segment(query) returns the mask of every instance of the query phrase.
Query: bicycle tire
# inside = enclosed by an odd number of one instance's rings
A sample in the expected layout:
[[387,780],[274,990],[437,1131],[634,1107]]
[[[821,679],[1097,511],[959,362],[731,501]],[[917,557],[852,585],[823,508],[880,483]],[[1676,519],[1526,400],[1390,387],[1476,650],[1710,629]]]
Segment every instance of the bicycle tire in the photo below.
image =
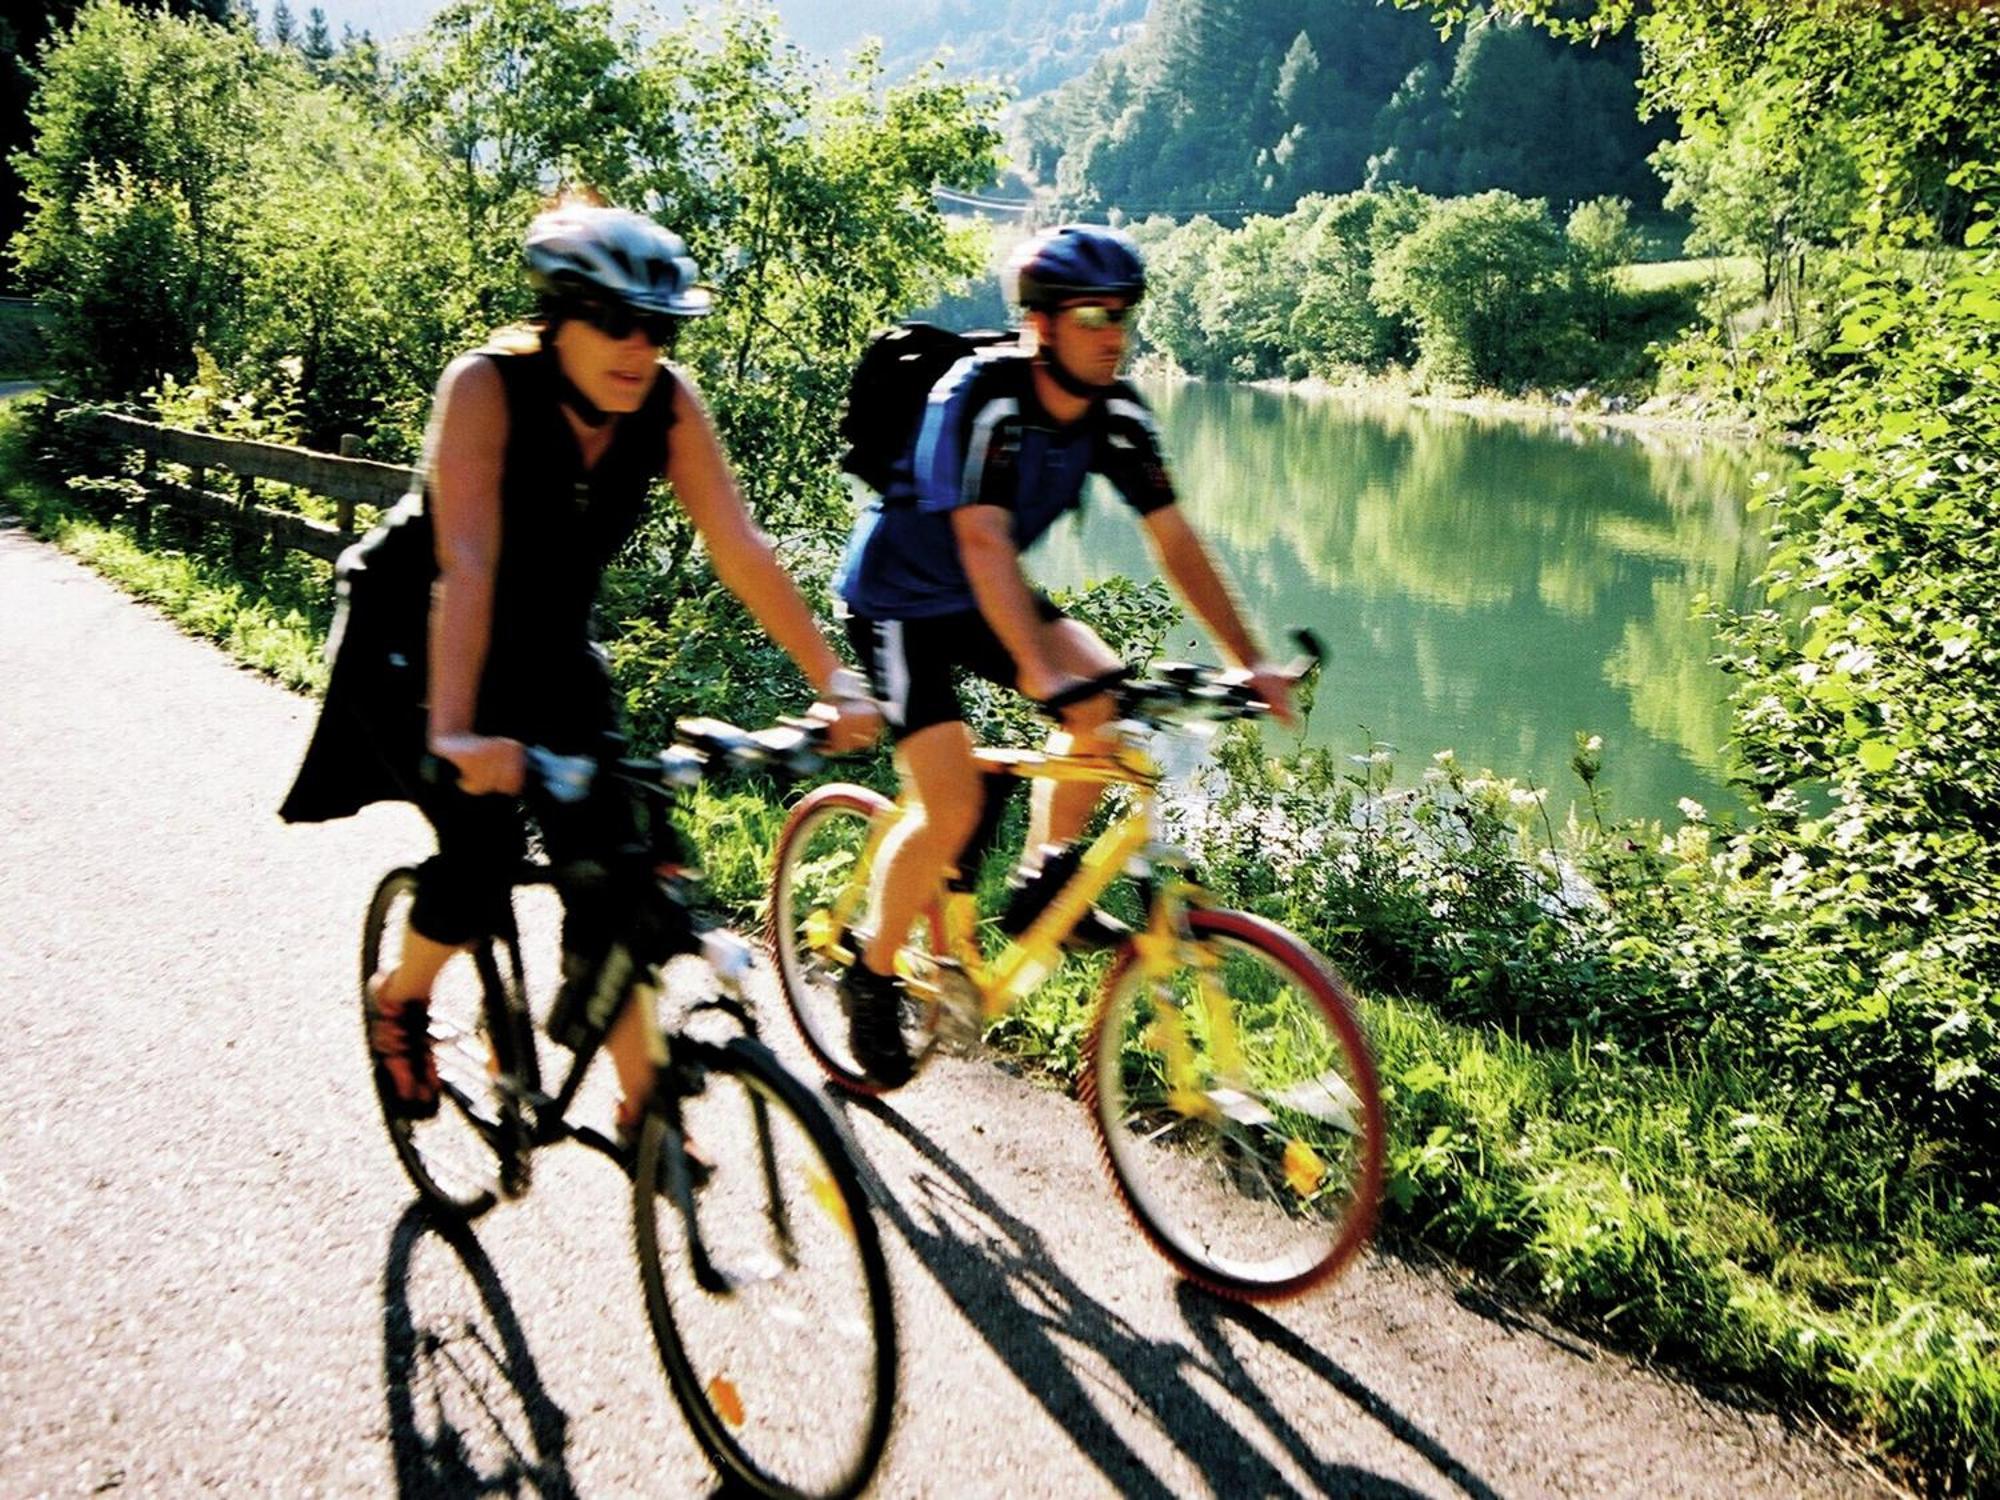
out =
[[[822,1105],[759,1041],[738,1037],[720,1046],[676,1036],[666,1102],[648,1110],[640,1132],[633,1174],[635,1245],[650,1323],[669,1385],[705,1454],[730,1483],[775,1500],[839,1500],[859,1493],[873,1475],[886,1444],[896,1402],[897,1337],[887,1265],[860,1176]],[[699,1143],[706,1178],[686,1189],[693,1225],[685,1218],[675,1178],[683,1129]],[[703,1288],[693,1254],[695,1233],[727,1289]]]
[[[440,975],[431,998],[429,1030],[440,1073],[442,1098],[435,1117],[412,1120],[401,1113],[369,1056],[375,1091],[389,1137],[406,1174],[427,1204],[450,1217],[469,1221],[486,1212],[503,1194],[503,1134],[512,1127],[514,1106],[499,1085],[498,1074],[506,1071],[512,1043],[509,1018],[490,1015],[489,991],[478,970],[492,968],[492,940],[482,940],[479,953],[454,956]],[[406,867],[393,870],[379,882],[366,914],[361,949],[361,1007],[364,1047],[374,1016],[366,985],[386,953],[397,952],[417,886],[416,871]]]
[[[826,940],[846,940],[847,933],[812,932],[815,924],[823,926],[830,903],[868,875],[860,860],[874,821],[895,805],[883,795],[856,784],[834,783],[818,787],[791,808],[775,849],[767,925],[767,940],[789,1010],[809,1054],[835,1084],[853,1094],[876,1095],[885,1092],[857,1063],[848,1043],[846,1011],[837,992],[842,965],[820,951]],[[905,1026],[913,1057],[924,1055],[935,1029],[935,1015],[912,1003]],[[939,930],[934,908],[911,939],[919,946]]]
[[[1376,1068],[1343,980],[1313,950],[1271,921],[1234,911],[1195,909],[1188,912],[1192,941],[1217,964],[1229,1016],[1227,1027],[1214,1025],[1199,990],[1199,964],[1176,968],[1161,985],[1148,978],[1134,945],[1127,943],[1113,959],[1086,1045],[1081,1092],[1099,1136],[1100,1155],[1132,1217],[1158,1251],[1184,1275],[1220,1294],[1253,1302],[1299,1295],[1337,1274],[1367,1243],[1380,1212],[1386,1129]],[[1230,1035],[1237,1039],[1240,1065],[1226,1065]],[[1193,1085],[1175,1097],[1171,1078],[1176,1072]],[[1179,1070],[1168,1060],[1179,1045],[1187,1049]]]

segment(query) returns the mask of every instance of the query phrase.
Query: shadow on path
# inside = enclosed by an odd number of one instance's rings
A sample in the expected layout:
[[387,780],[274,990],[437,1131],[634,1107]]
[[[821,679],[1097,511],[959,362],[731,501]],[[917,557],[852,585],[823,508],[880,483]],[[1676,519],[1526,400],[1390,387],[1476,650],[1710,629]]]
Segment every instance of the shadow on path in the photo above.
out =
[[1297,1333],[1260,1308],[1218,1298],[1185,1281],[1175,1291],[1182,1314],[1231,1389],[1302,1466],[1312,1457],[1305,1440],[1255,1383],[1226,1338],[1225,1325],[1240,1327],[1267,1347],[1290,1358],[1365,1413],[1473,1500],[1500,1500],[1496,1491],[1427,1433],[1406,1418],[1375,1391]]
[[[1329,1462],[1314,1452],[1265,1395],[1214,1328],[1237,1311],[1189,1287],[1180,1304],[1209,1346],[1206,1355],[1178,1342],[1150,1339],[1084,1291],[1054,1262],[1037,1231],[1008,1212],[916,1126],[879,1100],[833,1099],[833,1109],[872,1116],[916,1155],[903,1198],[889,1192],[877,1161],[848,1134],[881,1211],[1019,1382],[1066,1431],[1077,1448],[1121,1494],[1169,1500],[1177,1492],[1174,1478],[1157,1472],[1122,1434],[1127,1404],[1197,1466],[1214,1494],[1297,1494],[1294,1481],[1247,1437],[1238,1418],[1213,1398],[1217,1388],[1256,1416],[1315,1490],[1330,1496],[1399,1500],[1417,1493],[1397,1480],[1351,1464]],[[1474,1500],[1494,1500],[1493,1490],[1370,1389],[1323,1359],[1308,1365]],[[1252,1329],[1299,1358],[1262,1325],[1301,1343],[1265,1316]]]
[[401,1496],[472,1496],[500,1493],[566,1498],[575,1494],[565,1458],[569,1418],[548,1396],[506,1291],[470,1229],[438,1221],[418,1202],[394,1226],[383,1276],[384,1377],[398,1491]]

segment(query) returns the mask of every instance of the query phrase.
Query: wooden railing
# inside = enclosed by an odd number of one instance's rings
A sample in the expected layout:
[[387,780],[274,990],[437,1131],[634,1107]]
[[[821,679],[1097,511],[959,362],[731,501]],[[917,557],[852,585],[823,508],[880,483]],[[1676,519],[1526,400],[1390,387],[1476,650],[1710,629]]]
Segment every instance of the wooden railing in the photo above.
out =
[[[279,546],[332,560],[356,539],[356,506],[387,509],[416,483],[411,468],[273,443],[220,437],[84,407],[72,407],[61,415],[63,424],[111,449],[133,449],[143,456],[135,504],[143,524],[153,508],[163,505],[192,518],[219,521],[244,533],[266,537]],[[335,518],[331,523],[261,503],[254,484],[259,480],[285,484],[334,502]],[[164,476],[161,465],[180,465],[189,472],[185,482]],[[233,482],[219,489],[211,477],[225,474]]]

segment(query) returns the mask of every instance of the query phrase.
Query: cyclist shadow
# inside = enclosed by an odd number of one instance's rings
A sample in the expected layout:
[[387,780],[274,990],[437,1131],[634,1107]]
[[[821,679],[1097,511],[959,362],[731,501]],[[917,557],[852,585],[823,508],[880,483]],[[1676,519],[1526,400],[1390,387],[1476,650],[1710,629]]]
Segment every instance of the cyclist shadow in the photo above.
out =
[[398,1493],[404,1496],[463,1496],[524,1492],[546,1497],[571,1497],[576,1492],[565,1461],[569,1417],[549,1397],[503,1284],[469,1227],[440,1221],[417,1202],[399,1219],[392,1234],[383,1280],[385,1386]]
[[1370,1387],[1297,1333],[1258,1307],[1218,1298],[1183,1280],[1176,1288],[1176,1299],[1185,1320],[1231,1388],[1249,1405],[1269,1432],[1302,1464],[1311,1453],[1303,1438],[1259,1388],[1228,1341],[1224,1324],[1233,1324],[1269,1348],[1287,1356],[1361,1410],[1473,1500],[1500,1500],[1497,1492],[1421,1428],[1411,1422]]
[[[1419,1493],[1387,1475],[1320,1457],[1286,1419],[1225,1342],[1216,1321],[1238,1310],[1190,1286],[1182,1289],[1181,1308],[1205,1349],[1148,1337],[1089,1295],[1059,1268],[1034,1228],[1010,1214],[915,1125],[880,1100],[849,1098],[844,1105],[878,1120],[920,1158],[900,1199],[850,1131],[848,1137],[877,1205],[986,1342],[1122,1495],[1167,1498],[1177,1493],[1175,1479],[1157,1472],[1101,1410],[1105,1372],[1126,1389],[1152,1428],[1196,1464],[1214,1494],[1296,1494],[1293,1480],[1251,1441],[1238,1420],[1203,1392],[1218,1387],[1255,1418],[1313,1488],[1327,1495],[1397,1500]],[[1444,1477],[1478,1500],[1494,1500],[1492,1489],[1366,1386],[1322,1358],[1311,1362],[1264,1326],[1303,1344],[1267,1316],[1245,1325],[1324,1378]],[[1070,1353],[1080,1345],[1094,1355],[1087,1368]]]

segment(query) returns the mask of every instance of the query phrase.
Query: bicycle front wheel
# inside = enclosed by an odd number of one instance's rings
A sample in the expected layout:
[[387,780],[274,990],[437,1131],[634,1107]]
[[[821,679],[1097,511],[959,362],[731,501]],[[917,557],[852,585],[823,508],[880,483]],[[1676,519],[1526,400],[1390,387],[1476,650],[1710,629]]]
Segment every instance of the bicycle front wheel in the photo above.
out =
[[1364,1245],[1376,1220],[1383,1178],[1384,1122],[1375,1067],[1350,999],[1336,975],[1312,950],[1273,923],[1238,912],[1196,909],[1188,912],[1192,941],[1188,951],[1160,969],[1150,966],[1127,944],[1111,967],[1086,1051],[1083,1091],[1098,1130],[1103,1158],[1137,1223],[1160,1252],[1184,1274],[1218,1292],[1249,1300],[1270,1300],[1303,1292],[1337,1273]]
[[[439,974],[429,1005],[429,1035],[438,1067],[442,1094],[437,1114],[429,1119],[408,1119],[385,1090],[378,1072],[375,1086],[388,1134],[403,1168],[427,1203],[451,1216],[470,1219],[490,1208],[502,1191],[502,1141],[512,1119],[513,1104],[502,1091],[480,969],[492,967],[491,941],[482,939],[477,955],[455,954]],[[392,870],[378,885],[365,919],[361,955],[361,1003],[364,1044],[374,1024],[374,1008],[368,989],[369,978],[400,953],[418,882],[413,869]]]
[[648,1311],[668,1381],[709,1459],[733,1482],[771,1497],[845,1497],[857,1494],[872,1476],[886,1443],[895,1402],[896,1330],[887,1269],[873,1217],[855,1167],[823,1108],[762,1044],[741,1037],[719,1047],[676,1036],[663,1106],[647,1111],[634,1171],[635,1240]]
[[[849,1017],[838,988],[842,973],[855,956],[860,940],[854,925],[867,919],[870,843],[878,822],[894,807],[886,797],[858,785],[831,784],[815,789],[794,806],[781,833],[775,855],[769,907],[769,941],[784,994],[807,1049],[836,1085],[857,1093],[880,1093],[854,1056],[849,1039]],[[906,1006],[905,1030],[914,1056],[928,1048],[935,1018],[913,1003]],[[920,916],[907,944],[923,950],[939,929],[934,911]]]

